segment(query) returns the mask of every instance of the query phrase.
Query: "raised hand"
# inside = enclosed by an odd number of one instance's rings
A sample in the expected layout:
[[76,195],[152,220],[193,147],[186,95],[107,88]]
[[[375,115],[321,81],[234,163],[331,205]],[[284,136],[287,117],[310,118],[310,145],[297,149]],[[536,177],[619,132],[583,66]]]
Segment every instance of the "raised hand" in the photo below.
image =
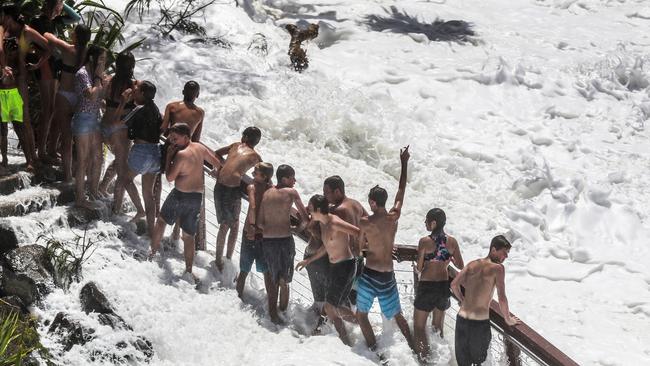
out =
[[402,164],[406,164],[408,161],[410,157],[409,149],[410,145],[408,145],[405,147],[406,148],[400,149],[400,159]]

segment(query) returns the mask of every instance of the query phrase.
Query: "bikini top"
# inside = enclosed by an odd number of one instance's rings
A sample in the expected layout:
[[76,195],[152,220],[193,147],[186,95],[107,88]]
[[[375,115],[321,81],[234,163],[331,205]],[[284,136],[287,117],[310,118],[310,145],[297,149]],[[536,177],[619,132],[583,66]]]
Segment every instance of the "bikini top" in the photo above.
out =
[[426,254],[424,258],[425,260],[446,261],[450,259],[451,255],[446,245],[447,241],[447,235],[443,232],[437,235],[433,233],[429,236],[434,242],[436,246],[433,252]]

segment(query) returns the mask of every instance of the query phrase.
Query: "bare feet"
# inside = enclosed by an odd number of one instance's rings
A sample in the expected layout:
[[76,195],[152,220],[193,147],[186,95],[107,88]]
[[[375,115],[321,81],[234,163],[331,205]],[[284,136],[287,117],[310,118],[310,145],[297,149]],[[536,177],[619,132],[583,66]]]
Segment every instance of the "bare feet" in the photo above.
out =
[[285,322],[277,315],[270,315],[271,319],[272,322],[277,325],[285,325]]
[[25,171],[28,172],[33,173],[35,171],[34,167],[31,163],[27,163],[25,167]]
[[141,211],[137,212],[135,216],[130,220],[129,221],[129,222],[134,223],[138,221],[140,219],[146,216],[144,211],[140,212]]

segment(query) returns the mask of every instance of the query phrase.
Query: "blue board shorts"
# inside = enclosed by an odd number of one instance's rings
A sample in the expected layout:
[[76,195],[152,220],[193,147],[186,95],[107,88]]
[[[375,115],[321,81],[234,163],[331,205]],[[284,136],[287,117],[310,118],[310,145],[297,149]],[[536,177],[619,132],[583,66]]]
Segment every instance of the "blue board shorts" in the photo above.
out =
[[260,273],[268,272],[268,270],[262,246],[262,239],[256,239],[250,240],[246,237],[247,233],[244,231],[242,235],[240,257],[240,272],[250,272],[254,261],[256,265],[256,271]]
[[401,312],[401,308],[395,276],[393,271],[387,272],[381,272],[373,270],[365,266],[362,275],[359,277],[357,285],[357,311],[364,313],[368,313],[372,306],[375,298],[378,298],[380,307],[383,314],[387,319],[391,319]]
[[241,208],[241,199],[242,195],[240,186],[232,187],[226,186],[218,182],[217,182],[214,188],[214,201],[217,220],[219,224],[230,224],[238,221]]
[[137,143],[132,146],[129,152],[128,159],[128,165],[130,169],[138,174],[144,174],[157,173],[160,171],[161,155],[160,145],[156,143]]

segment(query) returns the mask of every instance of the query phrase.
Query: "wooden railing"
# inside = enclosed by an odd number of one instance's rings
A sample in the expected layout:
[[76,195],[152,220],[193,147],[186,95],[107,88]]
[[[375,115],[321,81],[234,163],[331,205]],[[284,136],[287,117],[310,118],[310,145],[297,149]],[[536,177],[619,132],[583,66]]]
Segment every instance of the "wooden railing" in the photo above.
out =
[[[490,319],[493,330],[503,335],[504,339],[504,352],[511,366],[521,366],[521,360],[520,356],[522,352],[539,363],[552,366],[577,366],[577,363],[534,330],[523,321],[514,327],[508,326],[500,312],[498,302],[493,299],[490,305]],[[396,244],[395,258],[398,262],[407,261],[415,262],[417,258],[417,246]],[[254,180],[246,174],[241,180],[241,190],[244,199],[248,200],[246,187]],[[310,235],[305,231],[297,231],[293,233],[307,243]],[[448,270],[451,280],[458,274],[456,269],[450,266]],[[291,216],[294,224],[300,222],[294,209]],[[203,169],[208,177],[212,167],[206,164]],[[205,231],[205,215],[201,215],[201,226]],[[414,271],[413,276],[414,285],[417,286],[418,278]]]

